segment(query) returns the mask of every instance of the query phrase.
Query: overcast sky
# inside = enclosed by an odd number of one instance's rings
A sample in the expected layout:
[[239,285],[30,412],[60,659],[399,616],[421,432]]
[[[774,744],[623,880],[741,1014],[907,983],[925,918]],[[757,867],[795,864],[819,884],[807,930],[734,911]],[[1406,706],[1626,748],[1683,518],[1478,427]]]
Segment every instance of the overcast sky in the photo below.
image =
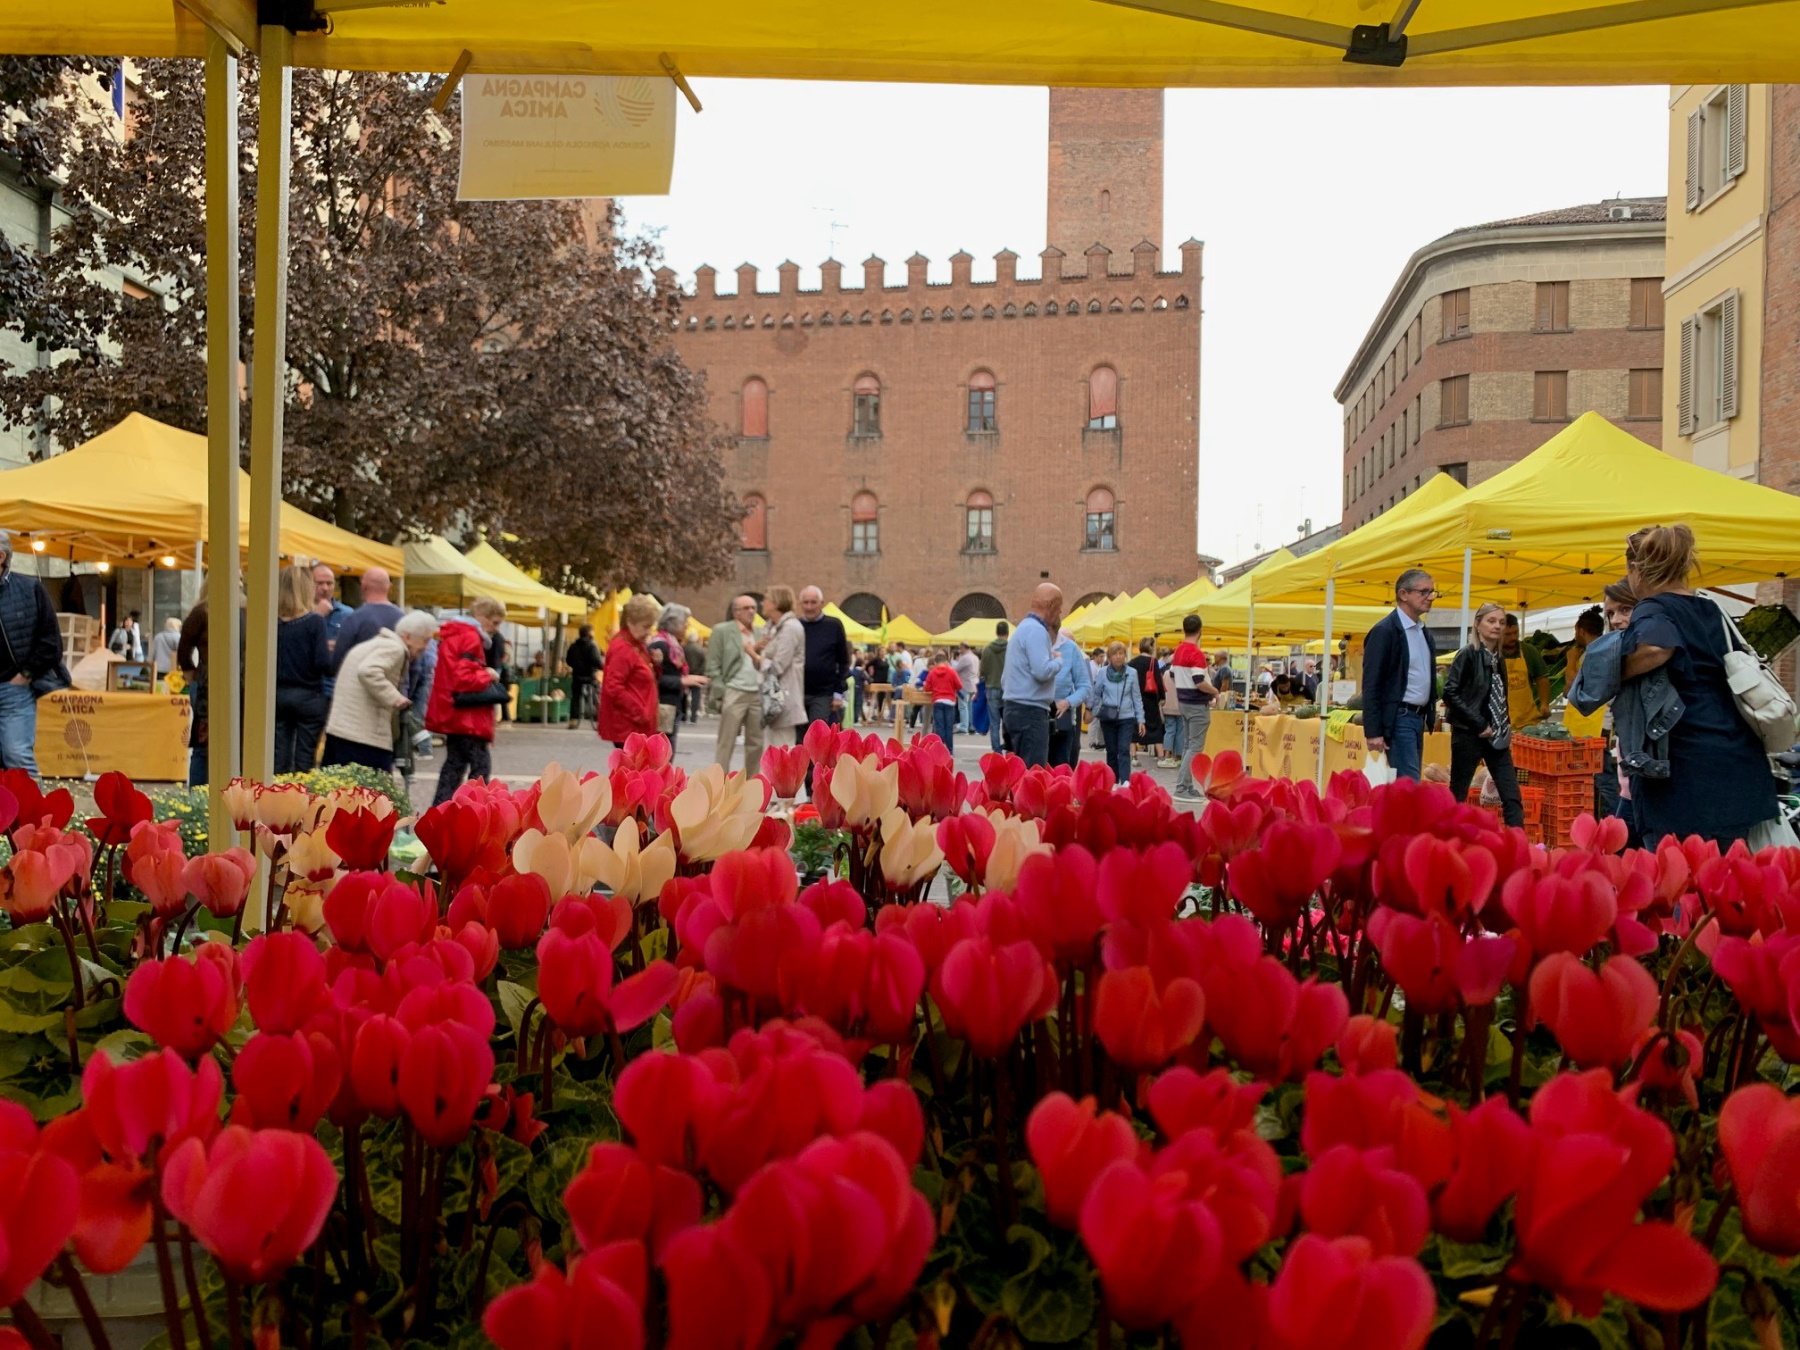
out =
[[[1331,392],[1410,252],[1460,226],[1613,196],[1666,193],[1666,89],[1660,88],[1397,91],[1169,91],[1166,103],[1164,266],[1189,235],[1205,241],[1199,549],[1232,560],[1292,539],[1306,518],[1319,528],[1340,517],[1342,421]],[[903,260],[917,250],[932,259],[931,280],[949,280],[949,255],[961,247],[976,256],[975,279],[992,278],[992,255],[1005,246],[1021,254],[1020,273],[1034,272],[1044,243],[1047,99],[1044,89],[696,80],[705,113],[681,112],[672,195],[624,200],[629,225],[658,230],[670,264],[688,281],[695,266],[711,262],[729,289],[735,265],[754,262],[771,290],[780,261],[800,263],[802,289],[818,286],[818,263],[830,255],[854,266],[873,252],[888,261],[890,285],[904,280]]]

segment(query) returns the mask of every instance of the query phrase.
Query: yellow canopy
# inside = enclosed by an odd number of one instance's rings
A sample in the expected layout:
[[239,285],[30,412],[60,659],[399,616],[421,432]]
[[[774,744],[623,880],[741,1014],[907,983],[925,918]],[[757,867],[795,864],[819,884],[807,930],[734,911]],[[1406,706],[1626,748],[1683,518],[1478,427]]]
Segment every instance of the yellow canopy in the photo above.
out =
[[[903,614],[889,619],[886,625],[886,640],[890,642],[898,641],[911,645],[930,644],[933,640],[931,634],[907,616]],[[877,640],[881,640],[878,632]]]
[[[1483,0],[1377,11],[1362,0],[1126,0],[1110,5],[1087,0],[921,0],[912,6],[821,6],[814,0],[772,0],[757,6],[714,0],[536,0],[457,0],[447,5],[316,5],[330,20],[293,41],[296,63],[320,67],[443,72],[467,49],[472,71],[620,72],[656,76],[671,62],[683,75],[1103,86],[1290,86],[1777,82],[1800,80],[1800,2],[1704,1]],[[16,0],[0,9],[0,51],[196,57],[204,52],[200,13],[209,13],[252,48],[257,44],[256,7],[243,0]],[[1369,25],[1370,61],[1346,61],[1361,25]],[[1385,23],[1403,14],[1404,42],[1385,46]]]
[[[1376,540],[1408,537],[1414,521],[1465,495],[1466,489],[1447,474],[1437,473],[1416,491],[1379,516],[1323,548],[1297,558],[1290,556],[1278,566],[1265,565],[1257,570],[1257,594],[1269,599],[1322,600],[1336,560],[1347,551],[1364,549]],[[1340,578],[1334,595],[1339,604],[1392,605],[1392,585],[1355,586]]]
[[[146,567],[171,558],[170,566],[193,567],[197,543],[207,535],[207,444],[205,438],[135,413],[87,442],[39,462],[0,472],[0,526],[45,547],[43,552],[67,559]],[[342,572],[381,567],[398,576],[404,568],[403,550],[362,538],[283,502],[281,509],[279,550],[284,557],[325,563]],[[240,500],[250,502],[250,477],[239,470]],[[248,521],[240,527],[240,548],[249,548]]]
[[1218,593],[1219,588],[1214,586],[1209,577],[1202,576],[1172,592],[1153,607],[1131,617],[1127,637],[1134,642],[1166,632],[1179,631],[1181,621],[1195,604]]
[[932,640],[939,645],[953,645],[966,642],[975,647],[985,646],[997,638],[996,625],[1006,620],[994,618],[970,618],[943,633],[935,635]]
[[441,536],[433,535],[422,541],[407,543],[404,547],[405,563],[404,596],[407,604],[460,608],[476,597],[485,596],[502,601],[512,611],[535,611],[537,606],[531,590],[514,584],[484,571]]
[[1145,613],[1161,603],[1161,598],[1148,586],[1134,595],[1123,593],[1110,605],[1100,604],[1078,625],[1064,624],[1061,631],[1082,647],[1128,638],[1134,615]]
[[1392,582],[1405,567],[1420,566],[1431,573],[1446,603],[1459,605],[1464,553],[1470,556],[1473,600],[1500,599],[1530,608],[1597,600],[1605,583],[1624,576],[1624,540],[1643,525],[1685,523],[1695,531],[1701,565],[1695,584],[1713,585],[1782,577],[1800,569],[1800,498],[1690,464],[1652,448],[1590,411],[1524,459],[1469,491],[1407,522],[1405,527],[1356,544],[1343,540],[1334,561],[1338,597],[1357,587],[1392,597]]
[[833,602],[827,602],[824,607],[824,612],[838,619],[844,626],[847,638],[852,643],[864,645],[879,643],[881,639],[879,630],[861,624],[848,616]]
[[[1285,639],[1294,643],[1323,636],[1325,629],[1324,605],[1315,603],[1272,603],[1263,601],[1264,575],[1297,561],[1284,546],[1251,571],[1240,576],[1211,596],[1187,608],[1203,620],[1203,644],[1245,642],[1253,635],[1259,646],[1266,640],[1279,644]],[[1361,633],[1386,614],[1387,609],[1339,605],[1334,612],[1332,630],[1334,637]]]
[[469,561],[486,573],[523,588],[536,597],[531,603],[531,607],[546,609],[549,613],[569,616],[583,614],[588,610],[589,602],[583,598],[558,592],[543,584],[515,565],[484,539],[468,550],[465,555]]

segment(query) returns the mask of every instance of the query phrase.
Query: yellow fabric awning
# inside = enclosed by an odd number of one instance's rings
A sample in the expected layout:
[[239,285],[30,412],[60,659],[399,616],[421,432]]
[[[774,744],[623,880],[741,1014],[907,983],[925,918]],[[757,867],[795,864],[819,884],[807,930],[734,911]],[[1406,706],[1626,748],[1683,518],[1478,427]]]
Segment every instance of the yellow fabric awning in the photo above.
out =
[[[1463,496],[1467,489],[1448,475],[1440,472],[1392,508],[1327,546],[1296,558],[1290,555],[1275,567],[1273,557],[1256,571],[1256,593],[1270,599],[1323,600],[1326,581],[1337,559],[1348,550],[1361,550],[1373,540],[1405,536],[1415,520]],[[1335,598],[1342,604],[1392,605],[1392,586],[1358,586],[1339,580]]]
[[[1036,0],[918,0],[910,6],[824,6],[816,0],[771,0],[755,6],[716,0],[534,0],[457,0],[445,5],[329,6],[329,22],[294,39],[295,61],[317,67],[443,72],[469,50],[472,75],[486,71],[662,74],[668,60],[686,76],[1158,87],[1780,82],[1800,80],[1800,3],[1703,0],[1470,0],[1406,8],[1405,44],[1380,48],[1371,64],[1348,59],[1359,25],[1382,30],[1397,11],[1371,9],[1365,0]],[[0,52],[195,57],[203,53],[202,13],[210,13],[250,47],[257,45],[256,6],[237,0],[16,0],[0,9]]]
[[1800,571],[1800,498],[1694,465],[1653,448],[1591,411],[1502,473],[1397,528],[1359,540],[1362,530],[1336,545],[1333,563],[1338,598],[1382,595],[1391,602],[1393,581],[1405,567],[1419,566],[1431,573],[1445,604],[1459,607],[1464,551],[1470,552],[1473,603],[1492,599],[1529,608],[1597,601],[1605,584],[1624,575],[1624,540],[1642,525],[1686,523],[1696,535],[1701,566],[1693,582],[1704,586],[1778,578]]
[[523,589],[537,598],[530,602],[531,607],[544,609],[555,615],[573,616],[586,613],[590,602],[583,598],[558,592],[543,584],[515,565],[484,539],[468,550],[464,556],[482,571]]
[[[17,548],[41,541],[49,555],[72,560],[149,567],[171,557],[177,567],[193,567],[197,543],[207,535],[207,444],[205,438],[135,413],[85,443],[41,461],[0,472],[0,526],[15,532]],[[327,564],[340,571],[355,572],[378,566],[398,576],[405,566],[402,549],[365,539],[283,502],[280,511],[280,552],[283,557]],[[250,500],[250,476],[240,471],[240,500],[247,506]],[[240,549],[249,548],[248,520],[240,525]]]
[[823,608],[823,612],[836,618],[843,624],[848,641],[855,644],[866,645],[879,643],[881,639],[878,630],[859,623],[847,615],[833,602],[827,602]]
[[931,634],[920,625],[903,614],[889,619],[886,625],[886,640],[890,642],[903,642],[910,646],[929,644],[933,641]]
[[952,646],[966,642],[975,647],[982,647],[996,640],[998,624],[1007,620],[992,618],[970,618],[943,633],[935,635],[932,640],[939,645]]
[[1129,631],[1125,636],[1134,643],[1146,637],[1179,633],[1182,620],[1192,606],[1218,593],[1219,589],[1208,577],[1202,576],[1170,593],[1157,604],[1146,611],[1132,616],[1129,622]]
[[426,540],[405,544],[405,600],[407,604],[460,608],[478,596],[487,596],[506,604],[510,613],[523,612],[534,618],[538,605],[531,589],[520,586],[488,573],[458,551],[441,536],[433,535]]

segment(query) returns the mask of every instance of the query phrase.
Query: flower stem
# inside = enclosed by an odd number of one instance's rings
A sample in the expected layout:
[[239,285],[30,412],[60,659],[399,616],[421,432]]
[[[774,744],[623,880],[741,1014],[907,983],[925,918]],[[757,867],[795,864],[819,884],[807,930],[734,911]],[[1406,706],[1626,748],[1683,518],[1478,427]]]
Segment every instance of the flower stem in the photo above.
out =
[[19,1330],[33,1350],[58,1350],[58,1342],[26,1299],[21,1298],[8,1308],[15,1327]]
[[158,1274],[164,1306],[165,1321],[171,1350],[187,1350],[179,1298],[175,1283],[167,1232],[167,1215],[160,1194],[153,1189],[152,1193],[154,1241]]
[[76,1304],[89,1339],[95,1350],[111,1350],[111,1344],[104,1320],[100,1318],[89,1294],[79,1268],[70,1254],[66,1251],[57,1259],[64,1283]]
[[191,1236],[187,1227],[184,1223],[179,1228],[179,1235],[184,1279],[195,1324],[199,1345],[207,1350],[212,1346],[212,1338],[194,1262]]

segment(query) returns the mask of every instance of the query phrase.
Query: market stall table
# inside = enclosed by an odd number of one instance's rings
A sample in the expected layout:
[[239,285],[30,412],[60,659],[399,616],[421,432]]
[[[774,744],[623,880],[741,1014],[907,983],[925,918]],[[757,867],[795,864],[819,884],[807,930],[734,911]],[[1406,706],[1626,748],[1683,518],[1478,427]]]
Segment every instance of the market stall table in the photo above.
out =
[[36,755],[43,778],[80,778],[112,771],[122,772],[139,782],[187,782],[189,766],[188,738],[191,710],[187,696],[143,692],[64,690],[42,697],[37,706]]
[[[1319,762],[1319,745],[1326,722],[1321,717],[1298,718],[1288,714],[1253,714],[1245,766],[1254,778],[1315,778]],[[1347,769],[1361,770],[1369,755],[1361,726],[1346,725],[1342,742],[1325,736],[1325,776]],[[1217,711],[1212,716],[1204,752],[1215,757],[1226,751],[1240,751],[1244,744],[1244,711]],[[1448,730],[1439,730],[1425,735],[1423,763],[1449,766],[1450,758]]]

